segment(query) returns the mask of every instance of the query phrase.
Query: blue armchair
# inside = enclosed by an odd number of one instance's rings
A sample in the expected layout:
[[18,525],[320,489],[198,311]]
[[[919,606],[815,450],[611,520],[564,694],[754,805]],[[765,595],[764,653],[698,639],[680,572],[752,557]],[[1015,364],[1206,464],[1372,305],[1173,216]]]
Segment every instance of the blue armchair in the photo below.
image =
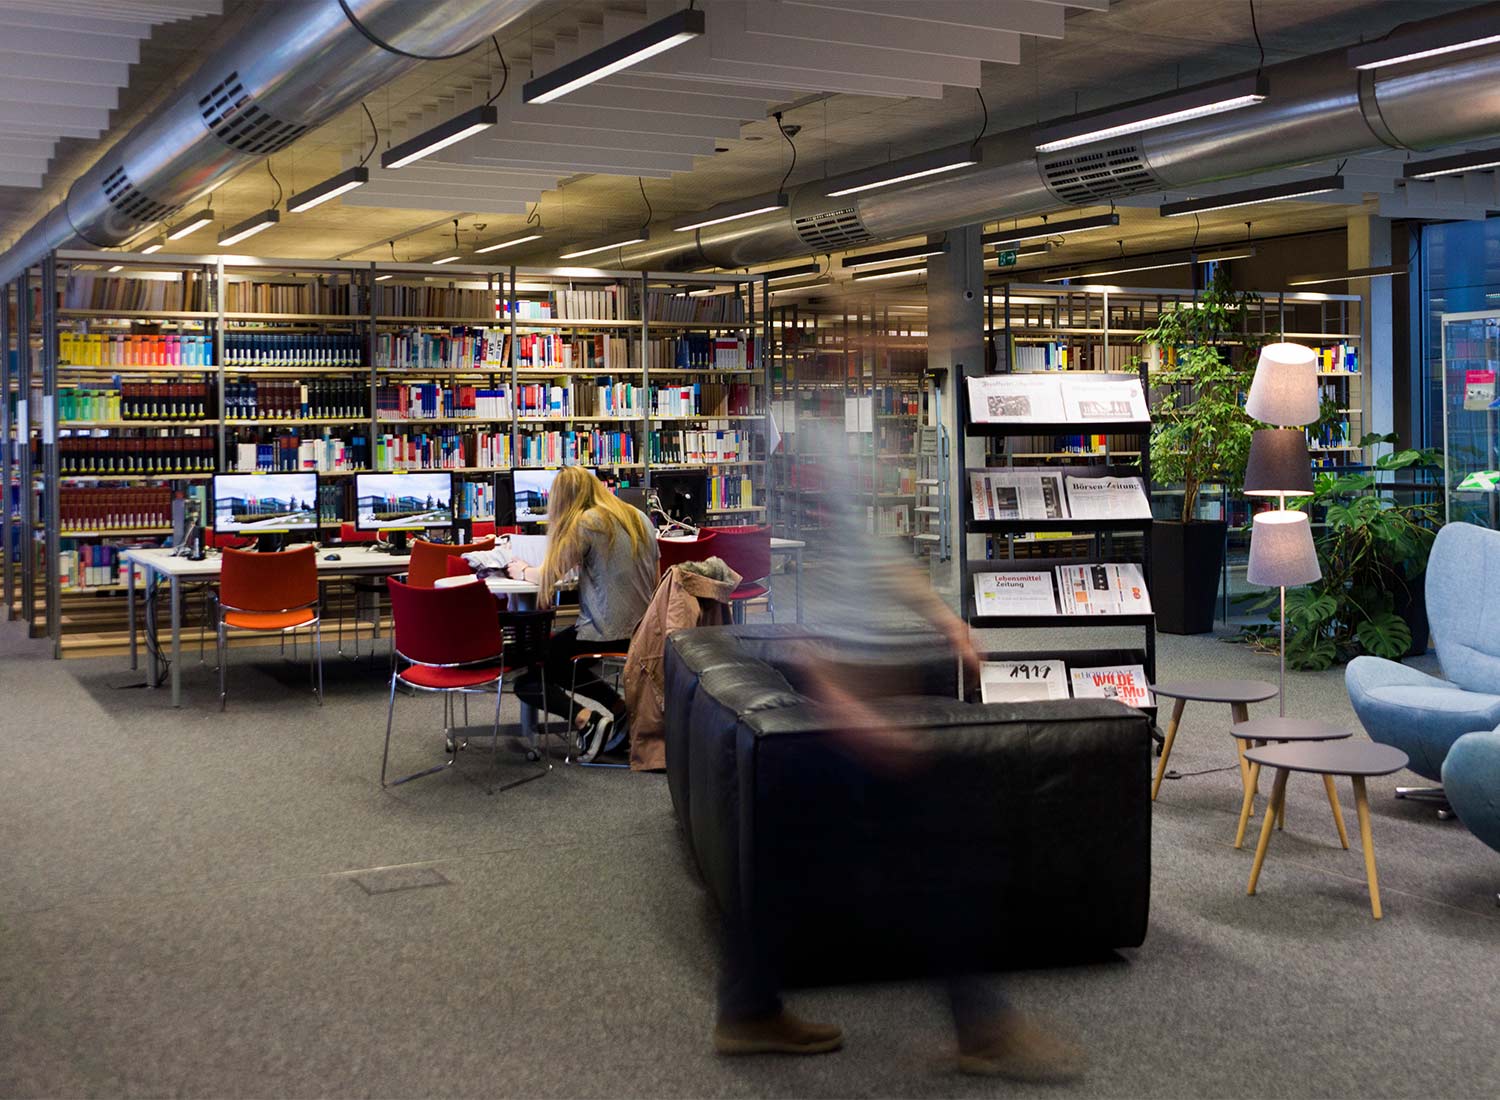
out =
[[[1442,783],[1449,752],[1463,735],[1500,727],[1500,532],[1455,522],[1438,531],[1424,582],[1428,616],[1445,680],[1401,664],[1370,656],[1359,656],[1347,665],[1346,684],[1354,709],[1371,738],[1406,751],[1413,772]],[[1445,802],[1443,788],[1397,788],[1397,797],[1423,797]]]
[[1458,817],[1477,838],[1500,852],[1500,729],[1466,734],[1455,742],[1442,767],[1442,779],[1447,796]]

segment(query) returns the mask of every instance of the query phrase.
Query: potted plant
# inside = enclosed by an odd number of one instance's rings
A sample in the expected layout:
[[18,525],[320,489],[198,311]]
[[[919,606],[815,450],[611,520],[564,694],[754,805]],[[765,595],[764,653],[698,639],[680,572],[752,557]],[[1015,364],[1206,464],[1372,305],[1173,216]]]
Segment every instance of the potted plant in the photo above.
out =
[[1253,376],[1259,346],[1275,336],[1248,332],[1248,308],[1257,296],[1233,291],[1222,267],[1196,301],[1162,313],[1154,326],[1137,338],[1162,350],[1162,365],[1153,376],[1153,429],[1150,443],[1153,481],[1183,485],[1183,504],[1177,520],[1158,520],[1152,527],[1152,595],[1159,629],[1167,633],[1192,634],[1212,631],[1214,604],[1222,571],[1227,519],[1205,520],[1196,517],[1199,495],[1205,482],[1227,483],[1232,493],[1243,481],[1254,422],[1244,413],[1243,402]]
[[[1444,506],[1441,488],[1431,495],[1396,499],[1388,483],[1378,485],[1375,473],[1321,474],[1315,480],[1313,496],[1288,503],[1324,518],[1315,539],[1322,579],[1286,593],[1288,666],[1319,671],[1363,653],[1396,660],[1427,649],[1427,627],[1422,580],[1438,527],[1443,523]],[[1431,449],[1405,449],[1380,456],[1374,464],[1378,472],[1442,467],[1443,455]],[[1271,613],[1272,625],[1247,628],[1242,636],[1273,651],[1277,642],[1275,624],[1277,593],[1271,592],[1251,607]],[[1397,441],[1394,435],[1368,435],[1359,441],[1361,447]]]

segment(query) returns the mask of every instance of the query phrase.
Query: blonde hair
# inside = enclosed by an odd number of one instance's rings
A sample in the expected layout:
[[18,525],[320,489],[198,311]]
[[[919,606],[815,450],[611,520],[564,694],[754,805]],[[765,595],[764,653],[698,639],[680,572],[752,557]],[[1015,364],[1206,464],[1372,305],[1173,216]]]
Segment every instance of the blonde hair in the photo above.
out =
[[566,466],[559,470],[550,490],[547,511],[547,550],[541,567],[539,607],[551,606],[557,581],[581,562],[584,551],[585,531],[603,531],[611,544],[622,530],[630,540],[633,553],[643,557],[647,552],[652,536],[640,511],[620,500],[589,470],[576,466]]

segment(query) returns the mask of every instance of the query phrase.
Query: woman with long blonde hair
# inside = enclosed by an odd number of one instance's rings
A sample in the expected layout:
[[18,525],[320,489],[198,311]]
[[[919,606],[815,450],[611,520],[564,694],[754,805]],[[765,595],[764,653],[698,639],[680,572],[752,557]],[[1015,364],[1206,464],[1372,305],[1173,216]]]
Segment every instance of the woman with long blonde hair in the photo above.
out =
[[591,665],[587,695],[606,708],[603,712],[580,707],[564,688],[572,679],[572,658],[580,653],[627,650],[632,633],[649,605],[658,578],[658,552],[655,536],[644,514],[617,498],[590,470],[575,466],[560,468],[550,490],[547,505],[547,549],[540,568],[514,559],[508,566],[511,577],[535,581],[540,587],[538,607],[552,606],[558,583],[572,570],[578,569],[579,614],[575,625],[553,635],[545,664],[547,690],[544,698],[539,676],[527,676],[516,686],[520,699],[564,717],[578,730],[583,744],[581,759],[589,761],[623,728],[624,703]]

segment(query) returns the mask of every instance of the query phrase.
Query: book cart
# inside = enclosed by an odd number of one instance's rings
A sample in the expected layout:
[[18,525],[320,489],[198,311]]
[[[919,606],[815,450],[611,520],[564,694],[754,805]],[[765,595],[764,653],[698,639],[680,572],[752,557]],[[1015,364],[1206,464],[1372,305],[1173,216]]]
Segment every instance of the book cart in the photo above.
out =
[[[971,629],[1048,629],[1050,643],[1061,638],[1057,632],[1085,628],[1129,627],[1141,630],[1141,646],[1128,648],[1072,647],[1056,644],[1033,650],[1010,649],[984,653],[985,661],[1030,662],[1061,659],[1069,673],[1076,668],[1118,665],[1141,665],[1148,685],[1156,682],[1156,629],[1154,613],[1065,614],[1060,603],[1055,614],[979,614],[976,602],[976,579],[987,573],[1054,572],[1058,567],[1133,562],[1139,565],[1149,590],[1151,581],[1150,518],[1072,519],[976,519],[970,474],[981,468],[969,467],[963,475],[962,533],[955,541],[960,564],[962,618]],[[1092,434],[1104,434],[1110,445],[1080,464],[1046,468],[1061,477],[1138,477],[1147,500],[1150,496],[1149,419],[1087,423]],[[955,387],[957,417],[967,437],[1001,441],[1014,437],[1065,436],[1078,431],[1079,421],[1020,421],[990,424],[975,419],[966,385]],[[1017,544],[1046,546],[1046,539],[1065,533],[1090,538],[1089,552],[1082,556],[1017,556]],[[970,552],[970,535],[986,536],[986,556],[975,558]],[[1111,449],[1117,441],[1135,441],[1124,462]],[[1147,368],[1143,363],[1138,373],[1143,395],[1147,394]],[[960,683],[961,696],[968,697],[971,685]],[[1155,705],[1143,709],[1156,721]]]

